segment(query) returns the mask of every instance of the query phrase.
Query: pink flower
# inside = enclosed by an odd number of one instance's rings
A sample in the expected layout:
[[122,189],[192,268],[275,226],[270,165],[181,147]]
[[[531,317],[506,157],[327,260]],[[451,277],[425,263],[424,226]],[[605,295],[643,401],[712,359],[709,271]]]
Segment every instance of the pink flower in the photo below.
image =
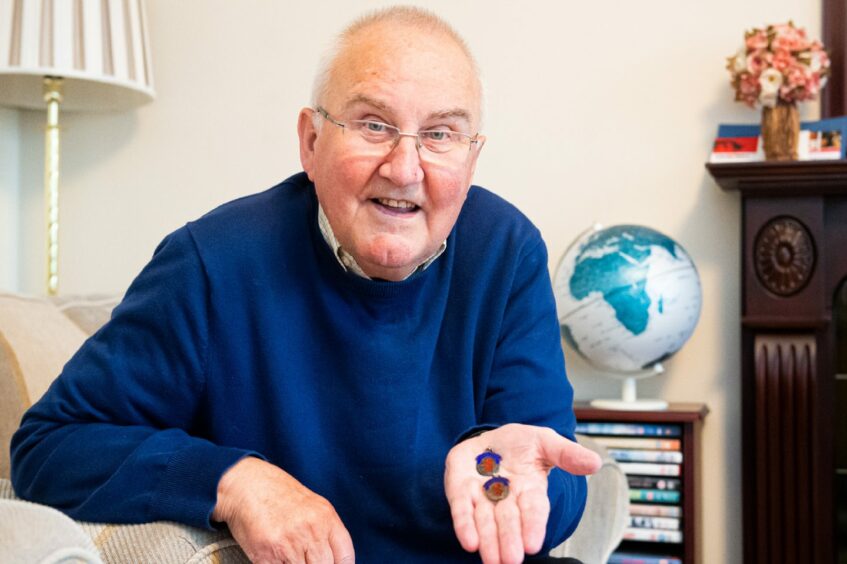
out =
[[801,100],[811,100],[815,99],[818,95],[821,87],[819,75],[812,74],[809,78],[806,84],[804,96]]
[[799,65],[795,65],[789,69],[785,74],[789,86],[796,88],[805,86],[809,80],[809,76],[803,66]]
[[766,32],[761,29],[756,29],[746,33],[745,44],[748,50],[766,49],[768,46],[768,38]]
[[790,52],[785,50],[778,50],[773,54],[771,63],[773,67],[781,72],[785,72],[789,68],[797,63],[796,58],[792,56]]
[[795,28],[790,22],[785,24],[770,26],[775,34],[771,42],[771,49],[776,50],[782,49],[795,52],[807,49],[811,46],[805,36],[805,30]]
[[737,90],[737,95],[736,99],[744,102],[753,107],[758,99],[760,87],[759,79],[750,73],[745,73],[740,75]]
[[726,67],[730,74],[736,100],[754,107],[758,105],[772,106],[780,102],[795,102],[815,99],[825,84],[830,71],[831,62],[820,41],[808,39],[805,30],[789,22],[748,30],[744,36],[744,47],[734,56],[727,58]]
[[780,87],[779,92],[779,99],[786,102],[792,102],[796,101],[796,90],[794,90],[792,86],[786,84]]
[[772,56],[772,54],[763,50],[757,50],[750,53],[747,58],[747,67],[751,73],[757,75],[766,69],[770,67]]

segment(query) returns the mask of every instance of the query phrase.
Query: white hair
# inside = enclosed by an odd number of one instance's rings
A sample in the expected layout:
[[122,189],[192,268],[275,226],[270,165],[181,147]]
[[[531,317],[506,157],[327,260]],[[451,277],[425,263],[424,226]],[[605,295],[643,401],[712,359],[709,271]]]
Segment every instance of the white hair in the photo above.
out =
[[[454,28],[441,18],[429,11],[421,8],[408,6],[396,6],[370,12],[351,23],[336,37],[330,47],[322,56],[313,84],[311,96],[312,108],[323,104],[331,85],[332,75],[335,63],[341,54],[352,45],[356,35],[369,27],[384,23],[410,26],[420,30],[444,34],[456,44],[466,56],[472,68],[479,92],[480,104],[479,110],[482,114],[483,90],[478,66],[467,44]],[[316,112],[312,119],[318,129],[323,121]],[[481,114],[478,118],[481,128],[482,118]]]

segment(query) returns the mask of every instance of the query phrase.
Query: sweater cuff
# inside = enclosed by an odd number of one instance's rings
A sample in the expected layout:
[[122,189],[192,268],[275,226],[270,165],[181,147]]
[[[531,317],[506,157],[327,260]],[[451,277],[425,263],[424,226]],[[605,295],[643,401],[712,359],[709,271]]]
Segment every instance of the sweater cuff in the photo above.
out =
[[472,427],[460,434],[454,442],[454,446],[465,440],[472,438],[479,435],[483,433],[500,427],[500,425],[496,424],[480,424]]
[[155,518],[171,520],[208,530],[215,530],[211,520],[211,515],[217,502],[217,489],[219,481],[225,472],[244,457],[251,456],[266,460],[264,456],[253,451],[227,447],[221,447],[205,441],[200,441],[176,452],[171,459],[156,493],[153,498],[151,511]]

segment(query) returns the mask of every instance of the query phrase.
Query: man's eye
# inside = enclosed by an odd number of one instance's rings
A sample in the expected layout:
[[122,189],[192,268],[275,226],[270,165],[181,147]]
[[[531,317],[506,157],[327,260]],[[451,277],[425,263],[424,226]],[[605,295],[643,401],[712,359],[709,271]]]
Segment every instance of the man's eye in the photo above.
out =
[[429,130],[420,132],[420,135],[426,139],[439,142],[448,141],[450,138],[450,131],[446,130]]
[[387,131],[387,125],[383,123],[370,121],[365,121],[365,127],[367,131],[375,133],[383,133]]

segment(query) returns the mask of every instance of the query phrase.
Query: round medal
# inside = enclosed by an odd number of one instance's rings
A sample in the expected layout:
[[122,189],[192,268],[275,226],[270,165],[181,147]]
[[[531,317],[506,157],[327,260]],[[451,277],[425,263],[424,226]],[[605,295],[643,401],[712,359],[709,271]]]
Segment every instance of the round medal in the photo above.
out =
[[509,479],[502,477],[491,477],[483,486],[486,497],[492,501],[496,502],[506,498],[509,493]]
[[484,476],[494,476],[499,470],[499,464],[501,460],[501,456],[486,448],[486,451],[476,457],[476,467],[478,473]]

